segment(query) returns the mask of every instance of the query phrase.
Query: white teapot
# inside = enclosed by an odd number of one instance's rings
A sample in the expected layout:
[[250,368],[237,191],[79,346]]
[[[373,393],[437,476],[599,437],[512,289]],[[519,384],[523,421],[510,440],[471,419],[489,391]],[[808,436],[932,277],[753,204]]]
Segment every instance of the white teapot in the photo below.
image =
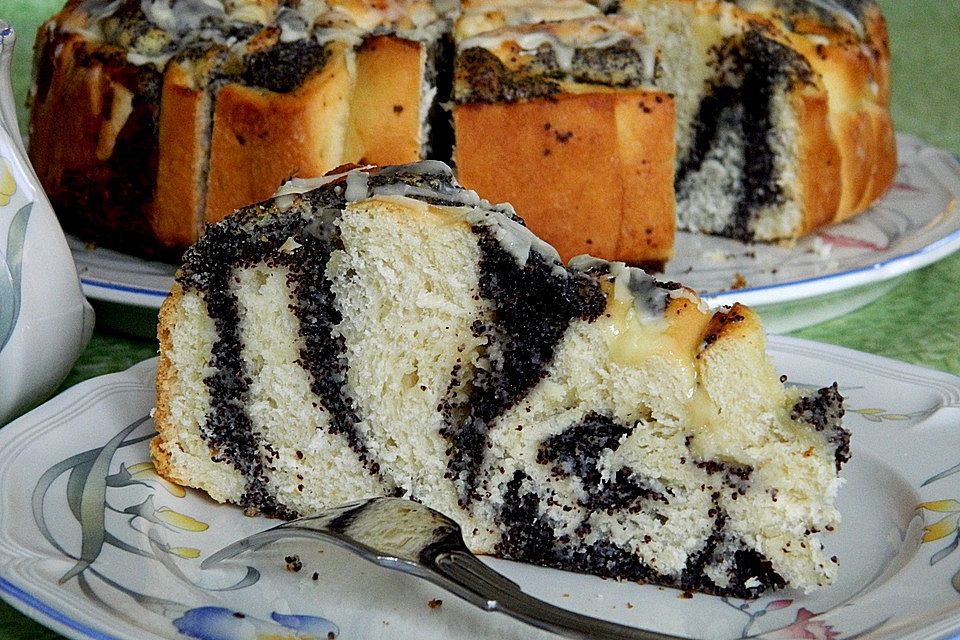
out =
[[11,83],[11,59],[15,36],[13,29],[0,19],[0,426],[49,396],[63,380],[91,337],[94,318],[93,310],[83,295],[71,253],[51,206],[28,159],[19,132]]

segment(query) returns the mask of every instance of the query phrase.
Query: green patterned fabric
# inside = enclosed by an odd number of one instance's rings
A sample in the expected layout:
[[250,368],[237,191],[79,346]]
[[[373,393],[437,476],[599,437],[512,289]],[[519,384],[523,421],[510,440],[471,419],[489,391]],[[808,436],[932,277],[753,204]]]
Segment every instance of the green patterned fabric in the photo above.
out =
[[[795,336],[831,343],[960,374],[960,253],[901,279],[891,292],[868,306],[840,318],[794,332]],[[920,136],[935,145],[960,155],[960,37],[960,2],[933,0],[880,0],[890,26],[893,55],[893,113],[898,130]],[[155,354],[157,346],[154,340],[137,339],[99,329],[64,384],[65,388],[90,377],[124,369]],[[28,83],[33,27],[62,4],[62,0],[0,0],[0,15],[19,28],[19,42],[15,60],[16,84],[21,111]],[[0,640],[39,640],[60,637],[0,602]]]

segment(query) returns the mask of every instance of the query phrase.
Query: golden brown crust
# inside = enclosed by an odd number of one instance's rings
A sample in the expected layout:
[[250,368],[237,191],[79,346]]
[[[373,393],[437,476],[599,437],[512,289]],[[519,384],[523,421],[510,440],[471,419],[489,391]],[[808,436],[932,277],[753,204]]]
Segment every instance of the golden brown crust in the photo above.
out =
[[289,177],[316,177],[344,162],[343,151],[352,81],[344,45],[331,43],[326,65],[311,74],[299,88],[285,94],[238,84],[228,84],[219,91],[214,107],[205,219],[209,223],[218,221],[239,207],[269,198]]
[[[85,168],[98,164],[95,154],[97,133],[101,126],[104,96],[109,82],[99,65],[82,68],[77,63],[77,50],[87,47],[79,36],[61,37],[41,27],[37,40],[38,56],[42,61],[44,83],[34,89],[31,112],[30,135],[30,160],[49,196],[54,197],[60,186],[63,172],[70,168]],[[60,118],[69,105],[71,118]]]
[[[174,255],[195,240],[204,221],[216,221],[239,206],[267,198],[287,177],[318,175],[346,161],[392,165],[419,159],[423,148],[421,115],[424,45],[392,36],[371,36],[357,51],[354,65],[345,46],[333,44],[328,62],[295,91],[278,93],[239,84],[226,84],[216,98],[191,84],[189,74],[174,60],[164,72],[158,105],[148,106],[138,93],[155,70],[126,62],[124,50],[82,39],[88,18],[73,0],[38,33],[38,80],[33,99],[30,156],[68,231],[133,253]],[[579,98],[509,106],[457,107],[461,140],[456,152],[463,181],[493,200],[512,200],[526,215],[546,217],[538,211],[573,210],[573,215],[553,216],[556,233],[539,221],[533,225],[568,257],[583,251],[634,263],[661,262],[672,254],[672,175],[659,160],[666,151],[662,107],[642,119],[608,96],[602,121],[615,124],[608,136],[622,141],[590,147],[571,141],[542,156],[551,135],[531,125],[523,137],[533,145],[523,151],[510,135],[496,139],[481,127],[513,111],[533,120],[552,110],[566,118],[568,129],[585,128],[582,139],[599,140],[599,125],[573,113],[578,99],[589,115],[599,102]],[[797,50],[809,61],[828,100],[808,90],[792,97],[800,120],[796,180],[802,215],[797,234],[845,219],[869,207],[892,183],[897,167],[894,131],[889,109],[889,47],[886,23],[875,5],[862,16],[862,35],[848,26],[729,10],[753,24],[767,23],[764,33]],[[362,23],[413,25],[401,13],[433,11],[424,0],[391,0],[371,4],[356,0],[342,0],[337,8]],[[275,44],[277,29],[264,29],[256,47]],[[536,168],[532,182],[515,169],[521,159]],[[541,2],[542,9],[567,14],[577,9]],[[697,11],[720,12],[723,4],[697,3]],[[496,152],[469,148],[469,139],[480,140]],[[651,224],[641,223],[640,208],[653,212]],[[598,176],[597,185],[583,185],[585,175]],[[102,185],[133,185],[125,193]],[[631,135],[644,143],[631,145],[621,142]],[[492,2],[507,11],[517,2]],[[695,0],[659,0],[693,5]],[[563,170],[561,156],[573,164]],[[272,0],[252,3],[272,7]]]
[[453,108],[456,139],[455,161],[460,181],[489,200],[512,202],[533,231],[556,247],[564,261],[584,252],[630,263],[664,261],[672,255],[674,220],[673,172],[674,138],[661,133],[673,130],[673,103],[666,94],[641,90],[624,90],[560,95],[555,98],[496,104],[458,104]]
[[207,169],[207,141],[210,105],[211,98],[207,90],[195,88],[190,73],[179,63],[174,61],[166,69],[161,97],[159,127],[159,153],[157,187],[154,213],[150,220],[150,224],[159,242],[172,247],[186,247],[197,239],[203,225],[204,199],[205,191],[204,176]]
[[115,248],[155,255],[159,247],[147,221],[153,212],[158,152],[157,123],[159,108],[159,74],[128,63],[122,51],[112,46],[85,41],[80,35],[58,32],[53,26],[40,28],[38,45],[40,62],[32,97],[30,158],[65,230],[91,242],[106,242]]
[[797,154],[797,176],[796,185],[799,191],[799,201],[802,218],[797,234],[802,234],[830,223],[836,215],[841,196],[841,154],[830,126],[828,99],[822,91],[809,90],[793,96],[794,110],[797,115],[798,145]]
[[721,340],[743,341],[754,335],[763,335],[763,326],[758,316],[749,307],[736,303],[730,307],[718,310],[707,323],[702,335],[701,342],[704,349],[708,349],[712,345]]
[[169,481],[180,484],[187,484],[187,479],[177,477],[173,469],[171,455],[165,446],[175,446],[177,427],[170,420],[170,398],[174,396],[178,373],[168,354],[172,352],[173,346],[171,332],[175,319],[175,314],[183,296],[183,292],[179,284],[174,283],[171,292],[162,305],[158,317],[158,330],[159,352],[156,382],[156,400],[153,421],[158,434],[151,441],[150,446],[152,456],[157,473]]
[[865,18],[863,40],[848,32],[831,30],[815,24],[794,25],[795,32],[785,32],[784,40],[805,57],[824,84],[829,101],[828,121],[839,151],[841,168],[839,178],[841,195],[833,216],[824,220],[823,225],[844,220],[866,209],[887,190],[894,178],[898,166],[893,124],[889,109],[889,45],[885,22],[877,7],[873,7]]
[[619,233],[613,259],[633,264],[652,266],[659,262],[664,263],[672,257],[676,221],[673,179],[676,150],[674,137],[662,133],[673,129],[675,121],[674,104],[668,95],[661,92],[642,92],[640,99],[622,98],[614,103],[615,117],[623,192]]
[[421,137],[421,100],[426,99],[421,90],[426,52],[424,44],[389,36],[369,37],[357,51],[355,88],[350,102],[350,117],[343,160],[378,165],[401,164],[420,160],[423,141]]
[[220,89],[215,101],[210,148],[210,165],[206,197],[206,222],[216,222],[241,206],[266,199],[289,177],[316,177],[345,162],[398,164],[421,159],[420,103],[424,53],[422,44],[386,36],[370,38],[356,53],[355,66],[345,44],[330,43],[326,64],[312,73],[299,88],[285,94],[232,83]]

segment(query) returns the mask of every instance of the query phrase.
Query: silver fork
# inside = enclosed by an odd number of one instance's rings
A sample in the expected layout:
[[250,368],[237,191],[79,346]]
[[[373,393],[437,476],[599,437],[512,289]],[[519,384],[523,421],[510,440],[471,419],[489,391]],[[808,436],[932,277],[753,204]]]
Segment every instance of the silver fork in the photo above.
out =
[[440,513],[419,503],[399,498],[373,498],[347,504],[316,515],[290,521],[236,542],[207,557],[200,566],[205,569],[245,552],[258,549],[276,540],[291,538],[302,538],[332,542],[378,565],[417,576],[437,585],[487,611],[498,611],[535,627],[571,638],[610,640],[681,640],[676,636],[631,627],[579,614],[557,607],[524,593],[517,584],[491,569],[470,552],[464,543],[459,525]]

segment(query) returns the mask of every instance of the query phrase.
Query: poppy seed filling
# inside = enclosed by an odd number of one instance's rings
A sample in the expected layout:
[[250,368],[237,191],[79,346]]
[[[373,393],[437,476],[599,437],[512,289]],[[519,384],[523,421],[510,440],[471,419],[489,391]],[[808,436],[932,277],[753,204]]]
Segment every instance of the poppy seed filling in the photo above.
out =
[[[453,516],[476,552],[619,579],[639,580],[726,596],[751,598],[788,584],[810,589],[829,582],[835,562],[824,558],[819,532],[834,529],[837,516],[830,500],[849,451],[848,433],[841,427],[842,400],[834,387],[801,397],[782,386],[746,336],[763,330],[746,307],[710,312],[691,291],[621,264],[582,259],[566,266],[504,206],[487,203],[458,184],[444,165],[426,162],[382,169],[360,169],[311,181],[292,181],[274,199],[245,209],[217,224],[187,253],[163,319],[161,376],[183,373],[177,386],[200,377],[206,413],[191,430],[206,449],[194,455],[166,429],[181,408],[196,407],[193,396],[159,380],[158,450],[191,457],[191,468],[206,468],[221,481],[181,476],[157,460],[163,473],[254,511],[286,519],[369,495],[402,495]],[[771,472],[788,462],[806,469],[794,479]]]

